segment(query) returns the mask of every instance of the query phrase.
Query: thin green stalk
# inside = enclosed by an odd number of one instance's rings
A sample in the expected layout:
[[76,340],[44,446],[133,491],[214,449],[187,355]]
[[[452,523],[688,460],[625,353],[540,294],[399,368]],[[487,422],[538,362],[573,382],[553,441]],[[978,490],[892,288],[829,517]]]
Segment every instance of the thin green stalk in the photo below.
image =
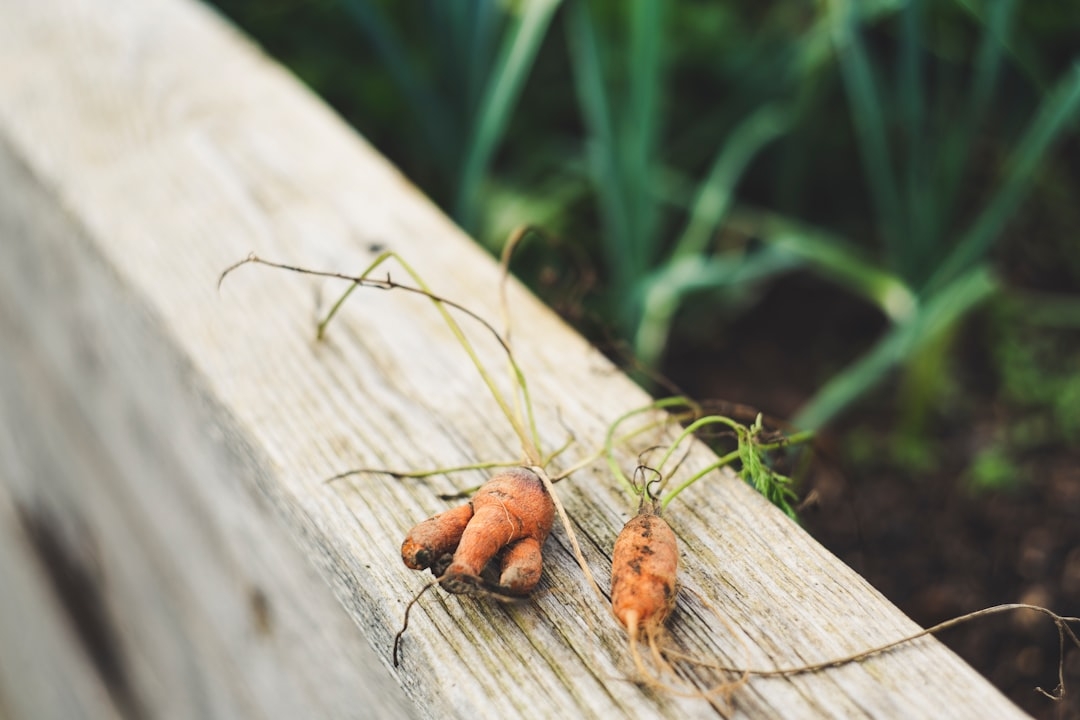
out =
[[654,401],[648,405],[631,410],[618,417],[609,427],[605,438],[604,449],[605,459],[612,474],[627,492],[633,496],[638,494],[634,489],[633,484],[621,469],[614,456],[614,439],[616,431],[621,424],[632,417],[653,410],[663,409],[680,405],[693,407],[692,403],[686,398],[681,396],[675,396]]
[[[536,230],[528,226],[522,226],[511,233],[503,249],[500,260],[501,276],[499,286],[499,297],[502,322],[504,343],[507,350],[506,355],[511,373],[516,377],[520,374],[513,365],[512,338],[512,327],[510,315],[510,307],[507,289],[510,276],[510,261],[513,253],[522,240]],[[531,402],[527,402],[528,398],[528,393],[514,393],[514,411],[518,415],[526,414],[535,447],[540,448],[539,433]],[[518,381],[519,385],[525,382],[522,376]],[[524,412],[521,407],[521,402],[526,405]],[[547,461],[543,464],[546,468]]]
[[609,91],[604,79],[602,39],[596,29],[587,2],[572,2],[567,17],[568,44],[572,55],[572,73],[578,101],[588,133],[587,151],[590,168],[597,192],[604,229],[602,237],[606,245],[605,255],[611,263],[614,296],[624,298],[639,274],[640,256],[633,239],[628,200],[623,185],[624,172],[620,165]]
[[[356,280],[367,279],[375,269],[390,258],[394,258],[433,302],[450,330],[463,348],[522,444],[522,449],[530,463],[539,463],[542,459],[538,443],[532,405],[525,377],[508,347],[503,343],[511,365],[516,383],[522,395],[532,432],[527,432],[523,420],[507,402],[456,320],[445,306],[445,302],[437,298],[415,270],[392,250],[380,254]],[[317,329],[320,338],[326,326],[347,298],[360,283],[355,281],[333,306]]]
[[987,17],[975,63],[975,72],[970,105],[970,114],[965,123],[969,136],[974,135],[975,129],[986,113],[993,97],[1016,5],[1016,0],[993,0],[987,4]]
[[428,477],[466,471],[513,467],[521,466],[521,460],[508,462],[484,462],[418,471],[399,471],[371,468],[356,468],[335,475],[326,479],[323,483],[330,483],[344,478],[362,474],[383,474],[398,478],[419,479]]
[[457,220],[466,229],[474,229],[478,207],[476,200],[479,186],[488,171],[496,147],[503,137],[509,120],[552,18],[562,0],[526,0],[504,35],[499,54],[496,59],[467,142],[455,205]]
[[[494,42],[500,19],[499,4],[496,0],[472,0],[466,4],[470,11],[463,20],[465,31],[463,35],[465,43],[463,50],[467,58],[466,89],[467,112],[470,117],[477,117],[481,105],[486,79],[493,64]],[[441,0],[436,0],[435,5],[461,6],[461,3],[446,3]]]
[[831,12],[833,16],[833,36],[842,76],[851,108],[851,114],[871,195],[878,217],[878,224],[893,267],[899,267],[897,260],[902,256],[905,233],[894,169],[888,142],[882,102],[868,57],[858,28],[856,2],[852,0],[833,0]]
[[922,6],[921,0],[908,0],[902,10],[898,64],[899,94],[904,130],[905,151],[903,199],[908,220],[905,247],[898,259],[901,263],[898,269],[902,277],[910,279],[920,277],[927,255],[933,251],[936,238],[931,235],[930,206],[931,186],[925,182],[928,149],[925,137],[925,94],[920,11]]
[[688,437],[692,435],[702,427],[714,424],[723,424],[738,432],[740,427],[739,424],[732,420],[723,416],[714,415],[701,418],[692,423],[683,430],[669,447],[655,468],[658,472],[662,472],[664,466],[681,443]]
[[699,188],[690,210],[687,224],[670,257],[674,260],[690,255],[700,255],[706,251],[715,231],[731,206],[736,185],[750,163],[763,147],[783,134],[789,125],[788,113],[777,104],[769,104],[753,112],[732,131],[717,154],[709,171]]
[[987,4],[986,17],[982,19],[984,26],[974,65],[974,76],[970,98],[966,105],[967,111],[958,123],[948,123],[941,146],[942,150],[938,159],[941,179],[934,197],[934,236],[944,233],[951,218],[950,210],[955,207],[957,197],[962,186],[962,178],[969,161],[973,142],[987,115],[997,83],[1016,4],[1015,0],[996,0]]
[[983,259],[1004,228],[1005,224],[1026,196],[1030,188],[1032,176],[1054,142],[1075,122],[1080,106],[1080,63],[1077,63],[1057,84],[1051,93],[1041,104],[1034,119],[1018,145],[1010,162],[1006,179],[990,201],[928,283],[928,288],[933,290],[941,287]]
[[[661,509],[665,509],[670,502],[681,492],[709,473],[727,465],[740,457],[741,451],[737,449],[720,457],[713,463],[697,472],[666,495],[661,504]],[[779,442],[755,446],[758,451],[769,451],[803,443],[812,440],[815,434],[813,431],[800,431]]]
[[709,472],[729,464],[740,457],[740,450],[734,450],[721,457],[714,463],[707,468],[696,473],[679,485],[664,497],[661,503],[661,510],[666,509],[667,505],[680,493]]

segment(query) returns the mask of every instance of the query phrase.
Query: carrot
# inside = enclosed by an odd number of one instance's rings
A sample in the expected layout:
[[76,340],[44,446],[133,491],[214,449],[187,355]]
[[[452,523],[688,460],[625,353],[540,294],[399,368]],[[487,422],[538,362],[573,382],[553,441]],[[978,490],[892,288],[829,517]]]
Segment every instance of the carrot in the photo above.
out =
[[[523,466],[498,473],[476,493],[470,502],[427,519],[410,530],[400,547],[404,564],[414,570],[430,570],[437,579],[419,592],[407,606],[403,625],[394,642],[394,663],[396,667],[401,639],[408,625],[409,611],[427,589],[438,583],[448,592],[476,595],[526,596],[538,585],[542,571],[542,547],[552,527],[556,507],[567,528],[569,539],[584,570],[588,574],[564,509],[549,490],[552,483],[568,476],[570,471],[551,479],[544,468],[570,444],[548,455],[543,453],[529,389],[509,343],[492,324],[464,306],[432,292],[412,267],[393,252],[383,252],[358,276],[315,270],[264,260],[253,254],[222,271],[218,284],[240,266],[252,263],[307,275],[348,281],[350,285],[317,326],[316,336],[321,340],[329,323],[356,287],[398,290],[424,296],[433,303],[453,335],[457,338],[521,444]],[[498,386],[453,313],[462,313],[488,331],[507,355],[513,392],[509,397]],[[374,276],[376,269],[394,258],[415,283],[415,287]],[[510,238],[503,259],[504,281],[508,276],[509,252],[525,234],[522,230]],[[399,477],[425,477],[432,472],[389,473]],[[335,475],[329,482],[370,470],[355,470]],[[468,467],[493,466],[498,463],[482,463]]]
[[499,586],[502,592],[512,595],[524,596],[530,593],[539,582],[542,570],[542,543],[533,537],[526,537],[507,547],[502,559]]
[[415,570],[423,570],[433,567],[446,556],[454,552],[468,523],[473,516],[472,506],[468,503],[428,518],[416,526],[407,535],[402,546],[402,558],[406,566]]
[[615,616],[628,632],[633,644],[643,630],[651,638],[661,630],[664,622],[674,607],[677,593],[678,548],[675,534],[665,520],[660,517],[658,502],[643,502],[639,514],[626,523],[616,540],[613,551],[611,599]]
[[[409,532],[402,546],[402,557],[407,566],[414,569],[431,568],[447,592],[467,594],[482,594],[489,589],[502,594],[521,596],[529,594],[539,582],[542,562],[541,549],[551,529],[554,518],[554,503],[539,477],[526,468],[512,468],[499,473],[479,489],[470,502],[425,520]],[[486,580],[488,566],[498,557],[498,579]],[[452,557],[447,566],[444,558],[451,553]]]

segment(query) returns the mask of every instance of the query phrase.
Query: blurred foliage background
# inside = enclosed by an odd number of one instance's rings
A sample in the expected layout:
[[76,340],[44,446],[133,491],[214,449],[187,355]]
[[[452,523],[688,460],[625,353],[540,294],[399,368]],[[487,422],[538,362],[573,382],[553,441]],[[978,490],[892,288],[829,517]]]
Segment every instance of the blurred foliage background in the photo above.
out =
[[[494,252],[518,224],[536,225],[546,238],[525,244],[514,268],[552,306],[627,365],[631,356],[643,384],[660,372],[694,395],[743,403],[802,427],[825,428],[827,467],[803,478],[804,520],[815,534],[925,625],[984,604],[1037,598],[1069,614],[1080,602],[1080,219],[1080,4],[1050,0],[785,0],[770,2],[564,0],[213,0],[215,4],[321,95],[466,229]],[[1053,646],[1018,626],[1013,640],[957,640],[967,656],[1034,713],[1046,713],[1025,673],[1052,672]],[[1017,671],[1011,655],[1049,646],[1044,660]],[[936,557],[927,567],[910,565],[921,551]],[[1072,653],[1070,671],[1080,676],[1080,653]]]

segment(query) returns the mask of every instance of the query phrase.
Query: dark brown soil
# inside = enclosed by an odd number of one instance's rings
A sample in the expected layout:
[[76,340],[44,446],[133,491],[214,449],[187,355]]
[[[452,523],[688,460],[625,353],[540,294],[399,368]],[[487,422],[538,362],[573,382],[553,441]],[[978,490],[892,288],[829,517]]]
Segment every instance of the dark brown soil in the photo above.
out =
[[[1043,447],[1020,458],[1017,481],[1008,489],[974,490],[967,475],[975,449],[986,445],[987,423],[1009,425],[1011,411],[995,397],[989,370],[978,361],[972,363],[961,346],[953,355],[960,356],[963,390],[928,420],[923,430],[930,451],[914,464],[895,461],[897,379],[838,420],[823,441],[822,461],[801,482],[799,495],[812,497],[800,516],[806,527],[826,547],[861,574],[923,627],[982,608],[1006,602],[1042,605],[1064,615],[1080,616],[1080,451],[1063,445]],[[805,277],[779,284],[754,309],[705,343],[681,341],[673,349],[664,372],[693,396],[748,404],[776,417],[789,417],[821,379],[842,368],[827,366],[838,358],[855,358],[885,325],[879,316],[836,291]],[[1022,611],[986,618],[946,632],[940,638],[1025,710],[1038,718],[1080,718],[1080,649],[1070,648],[1065,655],[1067,698],[1057,704],[1037,693],[1036,686],[1052,691],[1058,683],[1058,634],[1052,622],[1040,614]]]
[[[958,485],[955,475],[940,471],[917,478],[887,471],[850,478],[818,473],[812,486],[822,498],[816,507],[802,514],[807,527],[827,547],[866,578],[923,627],[981,608],[1002,603],[1024,603],[1044,606],[1060,613],[1076,615],[1080,602],[1080,457],[1064,453],[1035,460],[1033,479],[1014,491],[974,495]],[[1039,717],[1080,717],[1080,652],[1074,648],[1066,656],[1071,698],[1055,704],[1035,692],[1036,685],[1051,691],[1057,683],[1058,637],[1052,622],[1034,612],[1014,612],[950,630],[940,638],[1028,712]]]

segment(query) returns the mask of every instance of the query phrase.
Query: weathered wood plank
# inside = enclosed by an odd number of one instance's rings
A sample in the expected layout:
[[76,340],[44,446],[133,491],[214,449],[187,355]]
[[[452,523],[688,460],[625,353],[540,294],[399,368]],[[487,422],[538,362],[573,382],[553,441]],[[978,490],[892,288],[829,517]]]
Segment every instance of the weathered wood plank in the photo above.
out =
[[17,657],[9,651],[0,654],[0,717],[9,718],[31,717],[100,718],[121,717],[101,678],[85,659],[76,636],[63,619],[64,614],[41,571],[7,492],[7,483],[0,483],[0,574],[3,578],[3,610],[0,614],[0,638],[5,646],[20,650]]
[[[374,476],[326,486],[322,478],[356,465],[412,469],[518,456],[517,444],[450,334],[424,300],[387,292],[357,295],[322,344],[312,340],[314,317],[340,286],[258,268],[243,268],[217,293],[217,273],[247,252],[331,270],[358,270],[378,244],[401,252],[443,294],[496,319],[498,268],[397,173],[310,95],[202,7],[183,0],[42,0],[12,4],[0,28],[0,324],[5,350],[0,363],[2,480],[11,510],[0,514],[5,538],[22,533],[13,517],[45,517],[94,549],[109,636],[125,660],[124,687],[110,702],[156,715],[265,716],[334,715],[676,717],[713,715],[719,709],[699,699],[644,692],[624,679],[630,669],[622,635],[581,578],[559,527],[548,542],[542,588],[530,602],[510,606],[432,594],[418,607],[396,671],[388,656],[406,602],[425,580],[400,565],[399,542],[411,524],[447,506],[436,494],[479,482],[480,474],[401,483]],[[669,515],[684,548],[683,596],[671,627],[676,640],[698,656],[762,667],[827,660],[909,633],[915,626],[862,580],[735,478],[718,475],[689,490]],[[754,680],[734,696],[735,714],[750,717],[1008,717],[1022,714],[946,648],[927,639],[862,663],[791,679]],[[647,398],[516,284],[511,289],[516,349],[532,385],[543,441],[554,448],[572,427],[582,452],[600,441],[610,420]],[[611,543],[631,508],[598,464],[559,487],[597,579],[606,584]],[[8,617],[0,625],[0,668],[17,658],[20,637]],[[497,348],[477,334],[482,353],[500,365]],[[20,692],[0,671],[0,699]],[[699,598],[722,610],[734,630],[725,628]],[[686,470],[709,461],[699,447]]]
[[[405,698],[368,645],[364,629],[349,617],[280,523],[279,516],[253,487],[261,453],[241,437],[160,322],[103,261],[99,248],[51,193],[0,143],[0,183],[6,190],[0,209],[3,260],[0,275],[0,406],[3,410],[0,432],[2,527],[6,552],[0,555],[0,576],[5,579],[0,627],[0,696],[12,697],[13,714],[27,695],[49,702],[16,717],[108,716],[111,705],[124,717],[171,716],[267,717],[315,715],[345,717],[370,707],[389,717],[407,717]],[[65,672],[47,673],[26,683],[27,662],[40,670],[79,666],[78,652],[85,672],[96,672],[110,702],[96,707],[77,694],[66,707],[59,702],[73,680]],[[73,636],[74,657],[49,657],[42,646],[53,636]],[[54,608],[42,618],[27,618],[35,600],[52,586]],[[35,566],[42,579],[9,595],[6,581],[18,582]],[[25,632],[33,624],[48,628],[48,636]],[[371,683],[355,683],[357,672],[370,677]]]

